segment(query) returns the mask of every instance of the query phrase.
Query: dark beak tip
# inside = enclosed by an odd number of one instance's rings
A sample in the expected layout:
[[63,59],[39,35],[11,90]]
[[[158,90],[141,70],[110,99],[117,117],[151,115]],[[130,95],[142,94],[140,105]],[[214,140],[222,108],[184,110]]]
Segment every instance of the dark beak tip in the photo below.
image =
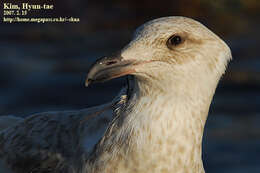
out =
[[85,87],[88,87],[92,82],[92,80],[90,79],[86,79],[85,82]]
[[119,55],[115,55],[110,57],[104,57],[99,59],[92,65],[91,66],[88,72],[85,82],[85,86],[88,87],[92,84],[95,83],[104,82],[109,80],[115,78],[122,76],[121,74],[126,75],[123,73],[126,67],[132,63],[131,61],[127,60],[123,60],[123,59],[120,54]]

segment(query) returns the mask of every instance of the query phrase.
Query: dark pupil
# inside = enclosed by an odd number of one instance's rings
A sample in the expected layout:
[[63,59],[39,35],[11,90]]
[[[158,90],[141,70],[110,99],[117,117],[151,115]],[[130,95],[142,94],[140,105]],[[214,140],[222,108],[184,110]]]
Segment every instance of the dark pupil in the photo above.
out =
[[182,41],[180,36],[174,36],[170,41],[172,45],[177,45],[181,43],[181,41]]

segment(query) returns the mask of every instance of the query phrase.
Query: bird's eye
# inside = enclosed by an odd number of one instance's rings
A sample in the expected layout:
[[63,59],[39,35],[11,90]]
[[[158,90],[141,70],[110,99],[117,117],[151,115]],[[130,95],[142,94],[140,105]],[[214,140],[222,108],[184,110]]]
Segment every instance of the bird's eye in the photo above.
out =
[[182,43],[183,41],[181,37],[182,36],[176,35],[171,36],[167,41],[167,44],[168,48],[173,48],[171,47],[176,46]]

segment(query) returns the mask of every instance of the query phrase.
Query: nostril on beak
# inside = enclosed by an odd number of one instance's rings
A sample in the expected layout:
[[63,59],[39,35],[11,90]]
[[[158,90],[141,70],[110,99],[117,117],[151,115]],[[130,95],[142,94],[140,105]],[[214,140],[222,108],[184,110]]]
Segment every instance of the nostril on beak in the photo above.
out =
[[111,61],[109,61],[104,64],[107,65],[112,65],[118,62],[114,60]]

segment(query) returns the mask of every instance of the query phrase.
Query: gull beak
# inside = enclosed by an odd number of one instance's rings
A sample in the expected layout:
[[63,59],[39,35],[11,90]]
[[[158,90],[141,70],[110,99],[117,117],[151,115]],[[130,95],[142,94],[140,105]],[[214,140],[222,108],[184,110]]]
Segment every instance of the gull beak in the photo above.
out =
[[104,57],[97,60],[90,68],[85,82],[85,86],[88,86],[93,83],[99,82],[103,82],[116,78],[130,74],[134,73],[135,71],[132,65],[133,65],[134,61],[130,60],[124,60],[124,58],[120,55],[122,54],[115,54],[115,55],[108,57]]

